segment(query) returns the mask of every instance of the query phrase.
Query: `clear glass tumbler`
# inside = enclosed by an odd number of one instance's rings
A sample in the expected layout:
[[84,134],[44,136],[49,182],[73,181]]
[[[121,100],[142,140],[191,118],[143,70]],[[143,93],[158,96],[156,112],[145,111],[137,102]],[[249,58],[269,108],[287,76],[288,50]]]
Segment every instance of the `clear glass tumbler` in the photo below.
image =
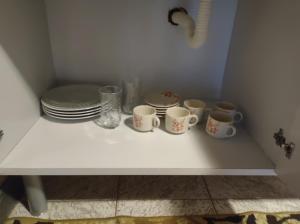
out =
[[123,112],[126,114],[132,114],[133,112],[133,108],[138,105],[139,101],[140,94],[139,93],[139,87],[140,83],[138,77],[133,78],[131,77],[123,81]]
[[120,125],[121,117],[121,106],[122,90],[120,87],[111,85],[113,86],[105,86],[99,89],[102,107],[102,109],[100,115],[100,117],[96,120],[94,121],[100,126],[106,128],[115,128]]

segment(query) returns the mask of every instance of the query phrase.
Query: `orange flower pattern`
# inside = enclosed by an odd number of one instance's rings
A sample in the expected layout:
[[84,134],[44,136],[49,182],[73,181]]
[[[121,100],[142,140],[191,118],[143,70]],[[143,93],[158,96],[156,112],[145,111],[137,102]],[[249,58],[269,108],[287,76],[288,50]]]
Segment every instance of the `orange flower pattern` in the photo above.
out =
[[175,132],[182,132],[184,129],[184,120],[180,122],[178,122],[178,121],[174,119],[172,122],[172,130]]
[[213,134],[216,134],[218,131],[218,127],[217,129],[218,125],[215,123],[209,118],[206,129],[207,129],[207,131]]
[[135,114],[133,118],[133,122],[135,127],[140,128],[142,125],[142,117],[138,115]]

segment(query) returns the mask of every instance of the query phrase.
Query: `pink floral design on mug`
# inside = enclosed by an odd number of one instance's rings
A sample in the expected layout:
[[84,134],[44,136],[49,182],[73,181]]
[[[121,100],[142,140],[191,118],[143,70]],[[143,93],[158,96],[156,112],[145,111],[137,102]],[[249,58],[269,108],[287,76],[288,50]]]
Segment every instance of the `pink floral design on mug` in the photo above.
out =
[[216,134],[218,131],[218,124],[213,122],[212,119],[208,119],[207,126],[208,133],[209,132],[213,134]]
[[178,122],[177,120],[173,120],[172,125],[172,130],[175,132],[182,132],[184,128],[184,121]]
[[192,115],[189,110],[183,107],[173,107],[168,109],[167,108],[165,121],[166,129],[167,131],[174,134],[182,134],[186,132],[189,128],[197,124],[198,122],[198,116],[196,115]]
[[142,117],[136,114],[133,116],[133,123],[134,127],[140,128],[143,124],[142,121]]

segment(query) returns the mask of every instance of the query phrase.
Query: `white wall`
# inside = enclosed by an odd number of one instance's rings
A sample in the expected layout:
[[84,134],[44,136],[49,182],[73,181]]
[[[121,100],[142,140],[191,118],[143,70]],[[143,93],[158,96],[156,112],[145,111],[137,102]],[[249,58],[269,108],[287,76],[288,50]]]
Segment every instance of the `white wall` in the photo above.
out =
[[[273,135],[279,128],[283,128],[288,141],[294,141],[296,144],[295,133],[295,121],[300,120],[300,114],[296,115],[300,107],[300,94],[299,90],[300,78],[300,65],[299,61],[300,55],[300,31],[299,27],[300,15],[300,1],[296,0],[283,1],[279,0],[243,0],[239,1],[234,31],[232,37],[230,53],[224,80],[224,98],[235,101],[240,104],[247,114],[247,125],[251,133],[273,161],[276,165],[279,176],[284,172],[290,177],[286,178],[282,175],[286,182],[295,187],[300,187],[299,179],[300,175],[299,162],[300,156],[299,152],[296,152],[293,159],[299,168],[288,169],[288,165],[291,161],[285,158],[284,153],[274,142]],[[297,133],[300,130],[298,125]]]
[[5,134],[3,138],[0,142],[0,161],[12,149],[33,125],[40,115],[39,97],[44,90],[49,86],[53,79],[54,71],[51,56],[50,44],[48,34],[46,15],[44,2],[39,0],[28,0],[24,1],[16,0],[0,0],[0,17],[0,129],[4,130]]
[[198,10],[199,0],[70,0],[46,0],[51,41],[57,78],[61,81],[113,82],[128,73],[143,76],[146,89],[157,88],[170,88],[186,96],[196,96],[208,98],[217,98],[220,92],[229,43],[233,24],[236,6],[236,0],[215,0],[209,31],[209,41],[201,48],[196,50],[188,48],[181,30],[171,25],[167,21],[168,10],[176,6],[185,6],[191,14],[196,15]]

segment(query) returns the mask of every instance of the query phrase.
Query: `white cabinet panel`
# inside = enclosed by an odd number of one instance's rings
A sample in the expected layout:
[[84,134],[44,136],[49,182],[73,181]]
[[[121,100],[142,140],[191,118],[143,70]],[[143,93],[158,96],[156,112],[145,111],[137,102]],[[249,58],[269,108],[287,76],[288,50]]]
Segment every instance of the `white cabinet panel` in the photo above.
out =
[[[299,115],[300,96],[299,92],[300,76],[300,66],[299,62],[300,54],[300,33],[299,24],[300,16],[299,12],[300,8],[300,1],[261,0],[246,0],[239,2],[233,35],[231,48],[224,81],[224,95],[227,99],[235,101],[240,104],[245,111],[247,116],[247,125],[252,135],[273,161],[276,166],[278,174],[292,186],[300,186],[300,169],[299,154],[297,151],[291,161],[287,159],[284,152],[276,145],[272,135],[280,128],[284,129],[287,140],[298,142],[299,149],[299,134],[300,130]],[[285,173],[285,177],[281,175]]]
[[0,143],[0,160],[2,160],[7,154],[20,140],[38,119],[40,115],[39,98],[41,93],[52,81],[54,73],[52,63],[45,10],[44,2],[32,0],[25,1],[13,0],[2,0],[0,10],[0,129],[4,129],[4,135]]
[[139,75],[143,81],[145,92],[152,88],[163,89],[172,89],[183,97],[204,97],[212,99],[218,98],[221,90],[223,77],[234,19],[237,0],[213,0],[213,10],[209,30],[209,38],[203,47],[196,49],[188,48],[183,31],[167,22],[167,14],[169,9],[180,6],[186,7],[192,17],[197,15],[200,0],[88,0],[46,0],[50,34],[50,38],[53,50],[54,62],[57,76],[60,81],[107,82],[114,82],[128,74]]
[[164,122],[162,121],[161,127],[152,132],[142,133],[134,130],[129,117],[124,115],[120,126],[115,129],[105,129],[98,126],[92,121],[75,123],[71,122],[57,122],[46,117],[41,118],[0,165],[0,174],[29,175],[274,175],[273,163],[265,155],[261,149],[244,130],[240,129],[236,137],[229,139],[215,139],[208,135],[200,124],[194,127],[186,133],[179,135],[170,134],[164,130]]
[[290,118],[292,122],[291,121],[290,127],[285,134],[285,135],[287,139],[287,143],[293,142],[295,145],[295,149],[290,160],[286,159],[282,159],[278,161],[277,167],[277,171],[278,173],[282,178],[295,192],[299,194],[298,190],[300,187],[300,178],[299,180],[300,174],[299,164],[300,158],[300,93],[298,96],[299,107],[295,111],[295,115]]

